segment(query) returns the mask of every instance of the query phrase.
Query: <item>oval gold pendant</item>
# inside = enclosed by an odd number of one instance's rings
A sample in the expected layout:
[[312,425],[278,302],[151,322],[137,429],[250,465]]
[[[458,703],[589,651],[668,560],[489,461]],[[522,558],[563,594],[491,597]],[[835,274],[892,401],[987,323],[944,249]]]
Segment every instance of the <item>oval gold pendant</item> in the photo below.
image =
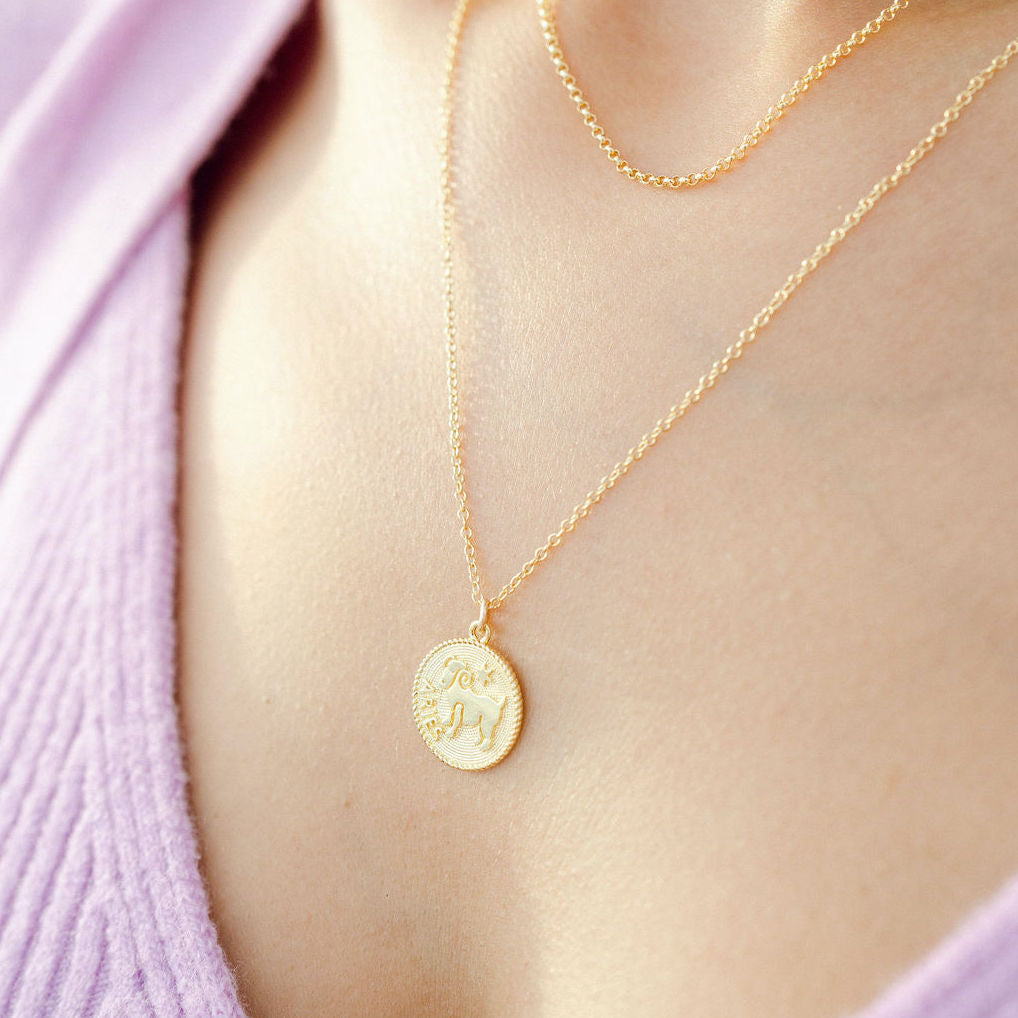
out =
[[471,637],[450,640],[436,646],[422,661],[413,683],[413,711],[418,728],[424,740],[439,759],[453,767],[466,770],[481,770],[498,764],[513,748],[522,724],[522,695],[513,669],[501,656],[484,643]]

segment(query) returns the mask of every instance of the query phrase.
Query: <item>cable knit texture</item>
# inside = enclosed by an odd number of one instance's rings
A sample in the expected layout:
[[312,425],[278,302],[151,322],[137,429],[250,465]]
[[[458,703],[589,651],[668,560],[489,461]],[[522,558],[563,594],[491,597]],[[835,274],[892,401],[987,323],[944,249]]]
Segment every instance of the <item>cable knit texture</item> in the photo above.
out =
[[[219,947],[198,868],[174,703],[174,505],[177,465],[175,404],[187,249],[187,181],[301,8],[296,0],[17,0],[5,8],[0,36],[0,1016],[243,1016],[229,967]],[[1018,876],[892,985],[859,1018],[1018,1018]]]

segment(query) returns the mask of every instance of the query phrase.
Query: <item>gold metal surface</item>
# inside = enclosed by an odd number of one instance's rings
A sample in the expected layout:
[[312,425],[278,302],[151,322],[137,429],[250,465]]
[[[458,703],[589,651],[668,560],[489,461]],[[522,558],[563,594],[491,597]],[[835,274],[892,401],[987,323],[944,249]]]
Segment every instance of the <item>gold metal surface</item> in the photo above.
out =
[[446,641],[434,648],[422,661],[413,683],[413,710],[418,729],[431,750],[448,765],[464,770],[482,770],[499,763],[513,748],[522,726],[523,706],[520,688],[512,668],[501,656],[479,639],[471,637]]

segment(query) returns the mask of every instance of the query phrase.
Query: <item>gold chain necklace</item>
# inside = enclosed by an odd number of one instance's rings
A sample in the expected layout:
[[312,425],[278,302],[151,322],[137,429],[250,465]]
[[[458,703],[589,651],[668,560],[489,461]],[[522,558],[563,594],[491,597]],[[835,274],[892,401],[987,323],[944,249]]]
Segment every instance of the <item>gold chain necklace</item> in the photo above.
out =
[[564,56],[555,15],[557,0],[537,0],[538,15],[550,58],[568,94],[595,141],[619,171],[630,179],[653,187],[678,189],[691,187],[713,180],[720,174],[730,171],[768,134],[785,113],[811,85],[853,52],[909,6],[909,0],[896,0],[811,67],[772,105],[749,133],[725,155],[698,172],[678,175],[651,174],[638,168],[623,157],[603,128],[576,80]]
[[506,660],[489,646],[488,615],[503,603],[670,429],[719,382],[793,294],[890,190],[896,187],[938,143],[986,84],[1018,54],[1018,38],[970,80],[941,118],[890,173],[879,180],[787,279],[702,377],[628,452],[573,509],[572,513],[492,599],[483,596],[467,496],[462,451],[453,260],[454,210],[452,159],[454,87],[461,36],[470,0],[458,0],[450,25],[442,97],[442,127],[440,139],[442,257],[451,458],[462,535],[474,603],[479,607],[479,617],[470,625],[468,636],[443,642],[429,652],[416,673],[412,689],[413,714],[425,742],[441,760],[459,769],[478,770],[498,764],[513,748],[522,724],[522,696],[515,674]]

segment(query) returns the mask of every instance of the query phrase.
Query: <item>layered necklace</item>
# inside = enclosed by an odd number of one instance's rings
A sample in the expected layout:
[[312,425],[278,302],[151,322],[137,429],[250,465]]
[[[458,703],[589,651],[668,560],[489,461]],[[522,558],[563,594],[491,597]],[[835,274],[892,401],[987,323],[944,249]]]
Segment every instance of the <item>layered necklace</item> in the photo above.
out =
[[[451,460],[458,514],[473,601],[479,612],[465,635],[439,643],[423,659],[412,684],[413,714],[423,739],[441,761],[463,770],[482,770],[501,762],[515,745],[523,722],[523,701],[519,683],[509,662],[490,645],[490,618],[648,452],[727,374],[789,299],[887,194],[900,184],[939,143],[983,88],[1018,54],[1018,37],[972,78],[941,117],[889,173],[878,181],[784,281],[765,305],[680,400],[667,410],[575,507],[533,555],[492,597],[482,591],[462,453],[463,432],[458,365],[458,343],[454,267],[454,205],[453,156],[455,83],[462,33],[471,0],[458,0],[449,28],[441,106],[440,160],[442,268]],[[552,0],[537,0],[538,14],[551,61],[594,140],[620,172],[636,182],[659,188],[683,189],[709,182],[738,164],[807,88],[906,8],[909,0],[898,0],[812,67],[774,104],[739,145],[705,169],[693,173],[662,175],[639,170],[623,157],[602,128],[566,62],[559,39]]]

